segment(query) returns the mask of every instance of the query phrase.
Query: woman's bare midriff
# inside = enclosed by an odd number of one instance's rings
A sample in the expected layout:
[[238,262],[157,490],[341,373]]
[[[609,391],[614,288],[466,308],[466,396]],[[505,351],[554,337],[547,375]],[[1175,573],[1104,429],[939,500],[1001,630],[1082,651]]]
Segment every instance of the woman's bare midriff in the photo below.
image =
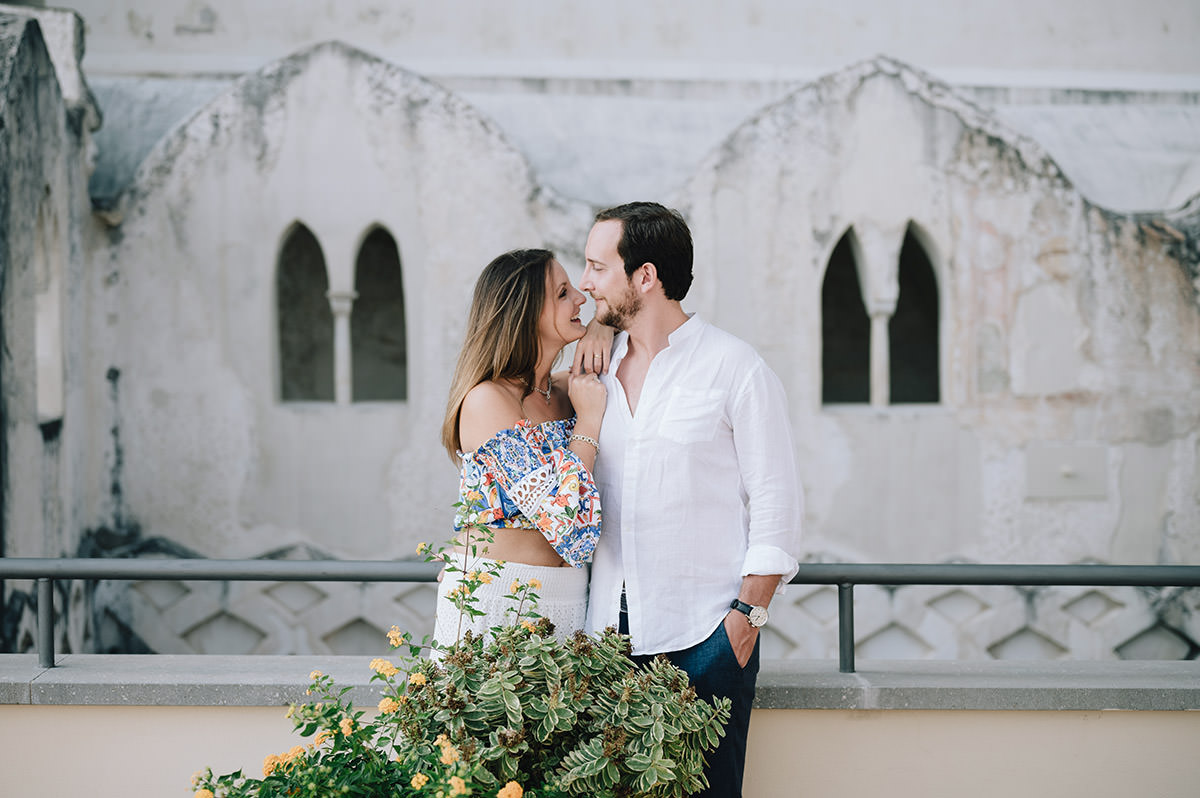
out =
[[[491,530],[494,539],[489,543],[477,542],[473,536],[470,543],[475,546],[477,556],[508,562],[550,567],[567,567],[565,562],[538,531],[526,529],[497,528]],[[458,545],[453,550],[460,555],[465,552],[467,543],[466,532],[458,535]]]

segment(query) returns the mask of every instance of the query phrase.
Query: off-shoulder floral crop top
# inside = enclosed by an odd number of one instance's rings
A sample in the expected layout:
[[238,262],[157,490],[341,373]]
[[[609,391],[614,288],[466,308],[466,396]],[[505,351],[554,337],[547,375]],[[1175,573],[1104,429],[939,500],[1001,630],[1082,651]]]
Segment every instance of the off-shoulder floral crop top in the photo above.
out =
[[462,464],[459,502],[454,521],[456,531],[473,522],[496,528],[530,529],[539,531],[569,566],[581,567],[591,560],[601,528],[600,501],[592,475],[568,446],[575,423],[575,417],[536,424],[522,419],[514,427],[499,432],[473,452],[460,453]]

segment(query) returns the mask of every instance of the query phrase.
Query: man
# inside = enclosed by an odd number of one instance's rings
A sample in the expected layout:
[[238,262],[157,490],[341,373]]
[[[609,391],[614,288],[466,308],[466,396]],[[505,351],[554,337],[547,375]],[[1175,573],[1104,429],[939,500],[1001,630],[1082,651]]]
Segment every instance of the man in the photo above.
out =
[[[662,653],[688,673],[700,697],[727,696],[733,701],[732,716],[719,748],[708,756],[706,796],[740,796],[748,726],[758,668],[759,633],[772,597],[796,572],[802,498],[795,468],[786,398],[780,381],[751,346],[684,311],[680,304],[692,282],[692,240],[682,216],[658,204],[638,202],[600,211],[588,237],[581,289],[593,295],[598,320],[619,330],[604,380],[608,394],[595,471],[603,508],[603,529],[592,566],[588,626],[591,633],[612,625],[631,635],[635,659]],[[600,370],[600,364],[582,364],[590,370]]]

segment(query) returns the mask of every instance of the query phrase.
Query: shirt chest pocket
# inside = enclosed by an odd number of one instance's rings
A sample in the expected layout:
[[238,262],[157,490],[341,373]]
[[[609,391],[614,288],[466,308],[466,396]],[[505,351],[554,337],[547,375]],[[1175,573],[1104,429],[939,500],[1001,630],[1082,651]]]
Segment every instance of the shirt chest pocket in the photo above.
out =
[[699,390],[677,387],[671,389],[659,427],[659,436],[682,444],[709,441],[715,437],[723,419],[724,393],[718,390]]

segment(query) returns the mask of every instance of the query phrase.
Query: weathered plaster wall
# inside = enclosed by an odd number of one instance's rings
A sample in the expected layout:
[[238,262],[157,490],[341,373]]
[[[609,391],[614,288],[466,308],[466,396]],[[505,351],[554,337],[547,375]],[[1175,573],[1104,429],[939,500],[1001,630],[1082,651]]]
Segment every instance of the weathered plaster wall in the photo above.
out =
[[[123,220],[94,275],[93,290],[100,306],[90,343],[92,382],[119,371],[115,403],[97,408],[97,427],[120,426],[123,511],[148,534],[161,535],[206,556],[257,556],[283,547],[309,545],[339,557],[386,558],[410,555],[417,540],[447,538],[454,469],[436,443],[446,389],[463,328],[470,287],[482,266],[504,249],[547,242],[578,251],[585,211],[555,206],[532,181],[527,164],[494,127],[453,96],[410,73],[342,45],[328,44],[304,51],[240,81],[156,147],[118,211]],[[354,261],[362,236],[378,223],[399,243],[408,307],[410,401],[346,405],[278,402],[274,268],[284,235],[297,220],[310,228],[324,250],[331,291],[354,289]],[[89,470],[103,472],[115,453],[97,446]],[[92,510],[104,516],[102,494]],[[560,214],[573,221],[564,234]]]
[[41,554],[46,543],[42,525],[41,459],[42,455],[38,399],[38,297],[51,278],[49,271],[50,251],[59,243],[52,234],[67,221],[58,217],[62,206],[57,195],[66,193],[62,166],[66,148],[63,124],[63,102],[40,28],[23,17],[0,15],[5,47],[1,84],[4,88],[3,124],[4,128],[3,233],[3,341],[2,370],[6,459],[4,532],[6,553]]
[[[63,151],[62,99],[40,28],[22,16],[0,15],[0,233],[0,477],[0,554],[38,556],[45,554],[48,543],[43,512],[43,445],[38,423],[37,301],[41,282],[46,279],[45,235],[47,217],[57,211],[49,192],[63,187],[55,181]],[[25,601],[18,584],[5,584],[2,616],[6,638],[11,635]]]
[[[83,338],[86,298],[83,236],[92,218],[86,187],[91,162],[90,137],[100,117],[78,65],[83,55],[83,25],[78,16],[69,12],[0,6],[7,46],[0,85],[4,86],[3,223],[0,237],[5,265],[3,297],[4,359],[0,367],[6,455],[0,469],[5,481],[3,554],[10,556],[55,556],[75,551],[81,532],[75,487],[80,460],[72,454],[90,443],[81,408],[86,406],[77,342]],[[29,633],[28,593],[18,582],[6,585],[3,638],[15,639]],[[79,650],[81,640],[77,634],[72,647],[63,639],[64,648]],[[68,599],[65,587],[55,601]]]
[[[781,374],[793,403],[810,523],[808,550],[870,560],[934,560],[958,556],[987,561],[1193,561],[1197,511],[1196,450],[1200,425],[1200,311],[1186,266],[1168,253],[1165,236],[1144,223],[1090,206],[1039,149],[928,77],[881,58],[825,78],[764,111],[733,134],[677,199],[688,209],[701,255],[692,305],[755,343]],[[869,311],[895,301],[897,256],[908,223],[918,225],[940,284],[942,401],[937,407],[821,406],[821,286],[831,250],[851,227],[861,244],[864,303]],[[1097,471],[1078,477],[1094,487],[1082,494],[1060,472],[1081,455]]]
[[124,73],[161,70],[243,72],[334,35],[370,52],[425,72],[473,71],[483,62],[502,74],[603,74],[620,77],[802,74],[806,78],[883,52],[937,69],[1016,72],[1059,71],[1196,74],[1200,64],[1194,43],[1200,39],[1200,18],[1190,0],[1112,0],[1047,3],[1021,0],[1000,4],[949,4],[935,0],[916,0],[901,9],[880,0],[851,0],[833,5],[815,0],[729,4],[718,0],[694,1],[683,14],[677,4],[660,0],[614,0],[605,4],[560,2],[550,9],[536,0],[498,4],[484,0],[437,3],[352,0],[331,5],[307,4],[303,13],[294,13],[295,4],[280,1],[243,3],[232,0],[164,0],[116,5],[100,0],[74,0],[69,4],[90,21],[95,67]]
[[[80,3],[95,36],[88,64],[104,73],[116,113],[110,140],[130,168],[102,176],[99,214],[65,210],[63,263],[62,434],[21,482],[62,535],[36,538],[54,551],[152,556],[403,557],[446,534],[455,475],[435,439],[472,282],[486,260],[510,246],[551,245],[577,278],[592,205],[655,197],[683,207],[696,231],[698,279],[687,305],[756,344],[788,385],[808,501],[806,557],[885,560],[1200,562],[1200,421],[1193,397],[1200,386],[1200,222],[1193,205],[1171,214],[1115,215],[1075,187],[1043,150],[964,98],[989,90],[958,91],[889,59],[841,65],[910,40],[924,42],[914,61],[1008,91],[1007,85],[1181,87],[1174,136],[1194,121],[1195,19],[1167,0],[1138,9],[1071,4],[1024,14],[1012,9],[875,14],[875,3],[831,12],[778,3],[756,13],[701,8],[685,19],[665,6],[638,4],[638,25],[617,6],[600,19],[575,6],[521,25],[523,9],[465,5],[381,10],[356,4],[299,16],[264,6],[180,3],[117,12]],[[1124,591],[913,590],[860,592],[859,643],[866,656],[1195,656],[1196,602]],[[317,235],[334,291],[350,289],[361,236],[381,224],[398,242],[408,302],[409,401],[343,405],[278,402],[273,273],[282,240],[296,221]],[[392,621],[421,632],[432,607],[428,586],[154,584],[99,587],[97,645],[172,651],[368,651]],[[931,258],[939,286],[942,400],[937,406],[821,406],[820,282],[834,245],[848,228],[856,235],[868,310],[885,315],[896,298],[896,254],[910,222]],[[58,168],[75,198],[86,180],[87,86],[77,74],[83,48],[74,14],[40,11],[62,27],[51,53],[67,98],[67,126],[82,143]],[[792,591],[767,642],[770,656],[829,656],[834,649],[827,589]],[[1145,207],[1142,197],[1186,197],[1194,144],[1182,143],[1178,183],[1152,178],[1128,195],[1117,178],[1092,182],[1127,208]],[[1011,89],[1010,108],[1035,100],[1024,130],[1044,128],[1070,92]],[[1149,90],[1109,100],[1126,107],[1167,102]],[[77,651],[92,615],[78,611],[68,627]],[[893,34],[909,25],[937,29],[936,43]],[[385,61],[343,44],[318,44],[331,31],[390,59]],[[35,425],[7,440],[44,451]],[[425,65],[451,92],[394,64]],[[886,47],[872,38],[886,19]]]

